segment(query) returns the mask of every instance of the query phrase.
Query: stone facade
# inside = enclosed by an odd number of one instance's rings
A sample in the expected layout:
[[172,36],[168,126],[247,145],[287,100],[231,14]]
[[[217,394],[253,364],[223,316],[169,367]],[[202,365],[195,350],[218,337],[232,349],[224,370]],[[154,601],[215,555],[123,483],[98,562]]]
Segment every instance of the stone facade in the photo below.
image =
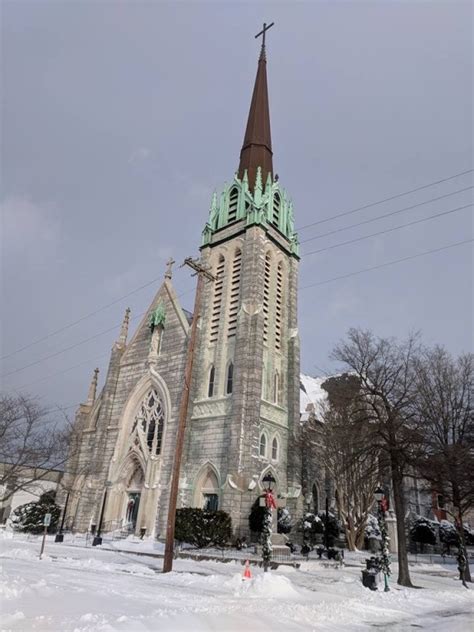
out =
[[[262,478],[270,469],[276,480],[276,490],[296,517],[302,513],[301,471],[299,342],[297,316],[298,248],[291,201],[273,173],[264,48],[262,49],[238,174],[217,199],[214,195],[202,238],[201,262],[215,278],[205,283],[201,305],[177,506],[195,506],[225,509],[231,516],[236,536],[248,535],[248,517],[251,505],[262,492]],[[68,520],[78,530],[86,530],[92,521],[97,524],[104,507],[103,527],[105,531],[125,526],[163,538],[167,519],[168,495],[191,321],[183,311],[173,290],[170,267],[163,283],[132,339],[127,344],[128,312],[118,341],[114,344],[103,391],[95,398],[96,374],[86,404],[80,406],[76,418],[76,436],[65,480],[70,493]]]

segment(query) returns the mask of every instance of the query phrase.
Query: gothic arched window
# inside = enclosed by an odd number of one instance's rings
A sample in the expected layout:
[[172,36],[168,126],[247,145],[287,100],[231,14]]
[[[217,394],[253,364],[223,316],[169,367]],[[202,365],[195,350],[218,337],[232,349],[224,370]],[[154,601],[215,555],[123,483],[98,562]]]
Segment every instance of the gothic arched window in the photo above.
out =
[[240,301],[240,286],[242,262],[242,253],[240,249],[237,249],[235,253],[232,265],[232,275],[230,285],[229,310],[228,321],[228,337],[230,338],[236,335],[237,323],[237,317]]
[[273,402],[278,404],[279,400],[279,387],[280,385],[279,374],[277,370],[274,375],[273,392]]
[[156,389],[152,388],[148,392],[144,398],[140,407],[139,411],[135,417],[132,427],[132,433],[137,429],[142,433],[148,447],[150,454],[157,455],[161,453],[164,425],[164,413],[163,406]]
[[276,461],[277,459],[278,461],[278,441],[276,437],[274,437],[272,443],[272,460]]
[[225,260],[223,255],[220,254],[216,271],[216,277],[214,285],[214,291],[210,329],[210,342],[213,343],[217,341],[218,337],[222,303],[223,288],[225,265]]
[[280,215],[281,199],[279,194],[278,193],[274,195],[273,205],[272,220],[272,224],[277,228],[279,228],[280,219]]
[[263,309],[264,317],[263,336],[263,340],[265,344],[268,340],[269,321],[270,301],[270,292],[271,270],[271,256],[270,252],[267,252],[265,260],[264,279],[264,286]]
[[266,457],[267,444],[267,440],[266,436],[263,432],[260,436],[259,447],[259,455],[263,457]]
[[229,199],[228,222],[231,223],[237,219],[238,203],[238,189],[234,187],[230,193]]
[[234,367],[232,362],[230,362],[228,366],[227,372],[226,389],[226,394],[231,394],[233,391],[233,379]]
[[215,368],[212,364],[210,371],[209,372],[208,395],[209,398],[213,396],[214,392],[215,374]]
[[282,328],[282,316],[283,294],[283,265],[280,261],[277,268],[276,291],[275,321],[275,345],[276,349],[280,350],[281,346]]

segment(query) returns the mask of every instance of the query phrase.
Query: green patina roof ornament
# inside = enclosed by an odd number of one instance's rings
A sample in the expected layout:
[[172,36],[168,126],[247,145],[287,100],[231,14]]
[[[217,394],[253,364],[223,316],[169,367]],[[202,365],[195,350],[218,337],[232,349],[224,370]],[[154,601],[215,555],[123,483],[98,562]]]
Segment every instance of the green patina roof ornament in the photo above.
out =
[[149,320],[149,326],[152,332],[154,328],[159,326],[164,327],[166,318],[165,308],[162,302],[160,302],[150,315]]

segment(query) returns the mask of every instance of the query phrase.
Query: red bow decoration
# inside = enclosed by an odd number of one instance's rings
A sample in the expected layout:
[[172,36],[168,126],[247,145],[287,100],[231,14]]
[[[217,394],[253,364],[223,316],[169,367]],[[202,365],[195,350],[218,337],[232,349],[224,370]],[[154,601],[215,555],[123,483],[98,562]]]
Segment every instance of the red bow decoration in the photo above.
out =
[[265,494],[265,501],[266,507],[271,509],[274,508],[276,509],[277,507],[273,494],[269,491],[268,490]]

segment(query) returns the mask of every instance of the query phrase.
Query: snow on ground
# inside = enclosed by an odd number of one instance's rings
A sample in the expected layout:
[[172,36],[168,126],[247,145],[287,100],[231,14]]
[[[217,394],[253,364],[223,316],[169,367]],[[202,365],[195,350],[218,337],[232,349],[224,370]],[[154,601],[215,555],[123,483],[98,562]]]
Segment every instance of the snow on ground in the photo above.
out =
[[[398,631],[419,628],[432,631],[471,632],[474,590],[465,590],[456,579],[455,566],[421,563],[412,567],[413,580],[422,590],[402,589],[392,581],[390,593],[368,591],[360,583],[361,555],[349,556],[348,566],[339,569],[316,560],[303,563],[300,569],[280,566],[278,570],[265,574],[258,568],[251,566],[253,580],[242,580],[243,567],[240,563],[175,560],[173,573],[161,574],[162,559],[123,551],[86,548],[72,542],[57,544],[48,538],[44,558],[39,560],[40,539],[16,536],[0,539],[0,595],[2,631],[95,632],[140,632],[144,631],[177,632],[237,631],[242,632],[323,630],[327,632],[377,629]],[[153,542],[134,543],[143,552],[153,550]]]

